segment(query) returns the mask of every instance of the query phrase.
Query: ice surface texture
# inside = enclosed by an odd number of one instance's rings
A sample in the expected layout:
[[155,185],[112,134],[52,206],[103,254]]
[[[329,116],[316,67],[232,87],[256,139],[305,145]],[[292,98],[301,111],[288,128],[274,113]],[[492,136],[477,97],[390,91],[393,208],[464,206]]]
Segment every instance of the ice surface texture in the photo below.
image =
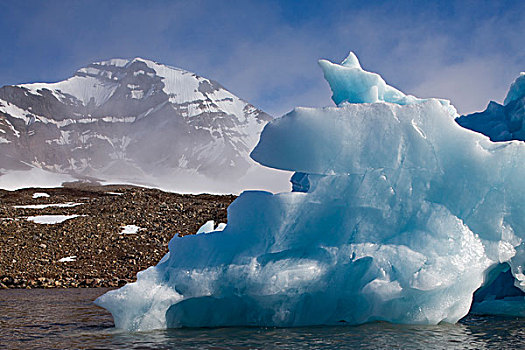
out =
[[522,72],[520,75],[511,86],[507,95],[504,101],[504,104],[507,105],[511,103],[516,100],[523,99],[524,96],[525,98],[525,72]]
[[[295,192],[275,194],[257,191],[245,191],[228,209],[228,225],[221,231],[210,231],[214,223],[208,223],[194,236],[176,237],[169,243],[169,252],[158,265],[139,273],[137,282],[97,298],[97,303],[112,312],[117,327],[134,330],[174,327],[227,326],[285,326],[357,324],[378,320],[400,323],[423,324],[455,322],[468,313],[475,291],[486,282],[484,292],[478,295],[477,304],[486,303],[484,311],[493,307],[500,280],[510,281],[518,291],[525,286],[523,271],[525,226],[525,144],[521,142],[493,143],[484,136],[462,128],[453,120],[458,115],[448,101],[407,96],[386,84],[379,75],[363,71],[352,53],[341,66],[325,61],[321,64],[339,106],[319,109],[299,108],[267,125],[251,157],[263,165],[296,172],[292,179]],[[507,264],[508,279],[498,278],[501,264]],[[523,295],[512,295],[512,302],[523,305]],[[497,295],[497,302],[507,303],[506,295]]]

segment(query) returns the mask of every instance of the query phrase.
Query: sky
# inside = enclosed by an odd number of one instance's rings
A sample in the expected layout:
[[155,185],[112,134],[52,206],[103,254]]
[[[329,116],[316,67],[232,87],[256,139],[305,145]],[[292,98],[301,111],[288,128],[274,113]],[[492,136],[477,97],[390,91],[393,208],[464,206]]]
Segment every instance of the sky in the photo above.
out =
[[0,5],[0,85],[34,82],[54,82],[68,78],[78,69],[92,62],[115,58],[141,57],[188,70],[218,82],[237,95],[274,116],[282,115],[297,106],[329,106],[331,93],[316,62],[321,58],[341,62],[351,50],[355,52],[366,70],[380,73],[387,82],[406,93],[422,97],[436,97],[450,99],[461,114],[483,110],[490,100],[502,102],[511,83],[525,67],[525,1],[350,1],[220,1],[194,0],[190,1],[80,0],[1,0]]

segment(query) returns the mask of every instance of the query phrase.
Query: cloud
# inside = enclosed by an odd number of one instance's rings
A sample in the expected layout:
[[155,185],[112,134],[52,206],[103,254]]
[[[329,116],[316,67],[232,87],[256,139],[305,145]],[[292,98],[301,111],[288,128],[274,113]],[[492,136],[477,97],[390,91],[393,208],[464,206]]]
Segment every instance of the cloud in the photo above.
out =
[[278,1],[149,1],[32,1],[22,2],[6,0],[0,4],[0,38],[4,43],[0,63],[0,84],[11,84],[38,80],[54,81],[66,78],[75,70],[93,61],[115,57],[143,57],[190,70],[219,82],[239,96],[274,115],[285,113],[295,106],[320,106],[331,105],[329,89],[316,62],[321,57],[340,62],[351,49],[357,53],[365,68],[379,73],[391,84],[408,93],[448,98],[464,113],[484,108],[490,99],[501,100],[513,78],[524,68],[525,48],[522,44],[525,33],[525,4],[518,2],[447,1],[441,2],[426,2],[424,7],[413,1],[375,2],[341,1],[310,3]]
[[[450,99],[462,114],[484,109],[489,100],[502,100],[510,84],[524,67],[525,49],[521,43],[525,33],[525,18],[515,14],[524,12],[490,3],[488,7],[479,2],[465,2],[464,5],[451,6],[449,13],[441,13],[439,8],[422,9],[416,14],[392,13],[390,8],[386,6],[359,13],[353,27],[348,26],[344,21],[339,23],[337,29],[341,37],[361,37],[357,50],[364,67],[381,74],[387,82],[408,93],[423,97],[438,97]],[[524,11],[525,6],[519,5]]]

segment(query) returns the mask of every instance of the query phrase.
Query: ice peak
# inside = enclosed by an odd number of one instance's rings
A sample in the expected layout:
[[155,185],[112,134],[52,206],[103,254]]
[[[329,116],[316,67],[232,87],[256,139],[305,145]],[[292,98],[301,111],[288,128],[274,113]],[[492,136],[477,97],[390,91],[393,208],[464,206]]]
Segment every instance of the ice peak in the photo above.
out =
[[512,84],[506,97],[504,101],[504,105],[508,105],[511,101],[517,100],[525,96],[525,72],[521,72],[519,76]]
[[366,71],[361,68],[357,56],[351,51],[347,58],[340,64],[333,63],[327,60],[320,60],[319,63],[323,71],[325,79],[327,80],[333,93],[332,98],[334,102],[338,105],[344,102],[355,103],[365,103],[388,102],[404,105],[416,102],[416,98],[412,96],[408,96],[395,88],[387,84],[379,74]]
[[[333,93],[332,100],[338,105],[345,103],[371,103],[386,102],[404,105],[424,102],[428,100],[417,98],[411,95],[407,95],[394,87],[387,84],[379,74],[366,71],[362,68],[356,55],[351,51],[346,59],[340,64],[333,63],[323,59],[318,62]],[[450,104],[448,100],[439,99],[440,104],[448,107],[452,115],[456,115],[456,111]]]
[[341,64],[343,66],[351,68],[357,68],[361,69],[361,66],[359,61],[357,57],[354,52],[351,51],[347,57]]

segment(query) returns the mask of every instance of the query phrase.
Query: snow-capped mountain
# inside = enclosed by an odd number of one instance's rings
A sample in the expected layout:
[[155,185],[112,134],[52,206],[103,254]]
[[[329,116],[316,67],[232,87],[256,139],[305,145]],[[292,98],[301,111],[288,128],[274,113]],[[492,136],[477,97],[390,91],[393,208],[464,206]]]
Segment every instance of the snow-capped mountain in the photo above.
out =
[[148,184],[173,190],[197,192],[205,191],[220,192],[237,192],[247,187],[270,186],[276,176],[281,179],[284,175],[262,168],[249,158],[249,153],[257,142],[262,129],[271,117],[228,91],[218,83],[184,70],[167,66],[139,58],[131,60],[117,59],[93,63],[79,70],[69,79],[55,83],[36,83],[0,87],[0,167],[3,171],[36,167],[55,172],[95,177],[104,180]]

